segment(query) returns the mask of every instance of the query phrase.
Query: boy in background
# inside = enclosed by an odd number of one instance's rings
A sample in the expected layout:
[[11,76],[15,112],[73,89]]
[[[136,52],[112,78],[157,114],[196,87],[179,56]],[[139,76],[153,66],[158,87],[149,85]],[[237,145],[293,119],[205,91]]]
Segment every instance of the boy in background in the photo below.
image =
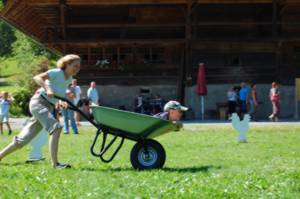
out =
[[5,92],[5,91],[1,93],[0,102],[0,133],[3,134],[3,124],[4,122],[7,126],[8,130],[8,135],[11,135],[12,131],[9,122],[9,111],[12,100],[13,99],[9,99],[9,97],[8,92]]
[[99,105],[99,96],[96,86],[96,82],[94,81],[92,81],[90,85],[90,87],[87,92],[87,97],[93,106],[94,105]]
[[180,120],[183,114],[183,112],[187,111],[189,109],[186,107],[181,105],[179,102],[175,101],[169,101],[169,102],[165,104],[164,108],[164,112],[159,113],[153,116],[162,119],[171,121],[172,122],[177,125],[178,129],[182,128],[182,123],[180,123]]

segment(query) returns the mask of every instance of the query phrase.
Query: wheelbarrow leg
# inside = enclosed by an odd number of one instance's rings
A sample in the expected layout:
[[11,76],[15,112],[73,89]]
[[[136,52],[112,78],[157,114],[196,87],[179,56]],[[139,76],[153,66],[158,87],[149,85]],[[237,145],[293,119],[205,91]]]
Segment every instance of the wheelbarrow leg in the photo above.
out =
[[[117,140],[118,136],[116,136],[106,145],[107,136],[107,132],[101,132],[103,131],[99,129],[98,130],[95,137],[90,149],[91,152],[93,156],[99,157],[103,162],[108,163],[112,161],[117,154],[121,148],[124,142],[125,137],[122,137],[120,142],[118,146],[111,156],[107,159],[106,160],[103,156],[115,142]],[[101,147],[99,153],[95,152],[95,147],[97,140],[98,142],[99,135],[102,133],[103,135]]]

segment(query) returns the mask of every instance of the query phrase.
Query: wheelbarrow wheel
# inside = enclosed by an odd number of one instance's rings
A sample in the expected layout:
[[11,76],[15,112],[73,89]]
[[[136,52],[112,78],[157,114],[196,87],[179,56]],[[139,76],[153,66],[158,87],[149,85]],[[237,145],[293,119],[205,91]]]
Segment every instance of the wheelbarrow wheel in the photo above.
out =
[[166,156],[165,151],[162,145],[158,142],[154,140],[144,140],[135,144],[131,151],[131,153],[130,157],[132,166],[136,169],[141,170],[155,169],[162,168],[165,162]]

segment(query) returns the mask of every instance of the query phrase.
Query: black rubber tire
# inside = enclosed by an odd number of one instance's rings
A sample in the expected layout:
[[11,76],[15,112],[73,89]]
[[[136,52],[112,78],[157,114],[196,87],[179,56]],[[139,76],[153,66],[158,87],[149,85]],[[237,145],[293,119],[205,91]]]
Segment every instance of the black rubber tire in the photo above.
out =
[[[148,139],[139,142],[135,144],[131,151],[130,157],[131,163],[134,168],[138,170],[144,170],[157,169],[162,168],[164,164],[166,159],[166,154],[163,146],[158,142],[154,140]],[[148,154],[146,154],[145,147],[147,148]]]

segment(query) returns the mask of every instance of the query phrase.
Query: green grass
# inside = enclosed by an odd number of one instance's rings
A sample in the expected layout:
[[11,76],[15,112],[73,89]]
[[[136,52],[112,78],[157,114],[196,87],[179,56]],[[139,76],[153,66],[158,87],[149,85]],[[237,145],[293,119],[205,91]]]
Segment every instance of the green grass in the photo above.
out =
[[[236,143],[236,133],[229,127],[212,126],[188,126],[185,131],[167,134],[158,138],[159,142],[164,145],[167,155],[167,160],[163,169],[150,171],[139,172],[132,169],[129,159],[130,151],[134,143],[128,140],[114,161],[109,164],[105,164],[90,155],[89,148],[95,132],[92,128],[80,128],[80,136],[68,135],[62,135],[59,155],[62,162],[71,162],[74,168],[67,170],[55,170],[50,167],[47,149],[45,149],[46,160],[35,164],[24,164],[30,148],[28,146],[3,160],[0,164],[0,198],[173,198],[277,198],[300,198],[300,126],[254,127],[249,133],[249,143],[241,144]],[[11,138],[5,135],[0,137],[0,144],[1,148],[10,142]]]
[[20,88],[18,86],[14,85],[14,81],[16,77],[20,72],[20,68],[18,66],[17,61],[16,61],[12,58],[9,58],[5,59],[0,59],[0,78],[2,78],[2,80],[0,82],[0,91],[6,91],[10,93],[12,93],[18,91]]
[[0,85],[0,91],[5,91],[9,92],[9,94],[16,92],[21,89],[20,88],[20,87],[15,86],[11,85],[7,85],[3,86]]
[[0,76],[2,77],[6,77],[13,76],[21,72],[16,60],[12,58],[8,58],[0,60]]

